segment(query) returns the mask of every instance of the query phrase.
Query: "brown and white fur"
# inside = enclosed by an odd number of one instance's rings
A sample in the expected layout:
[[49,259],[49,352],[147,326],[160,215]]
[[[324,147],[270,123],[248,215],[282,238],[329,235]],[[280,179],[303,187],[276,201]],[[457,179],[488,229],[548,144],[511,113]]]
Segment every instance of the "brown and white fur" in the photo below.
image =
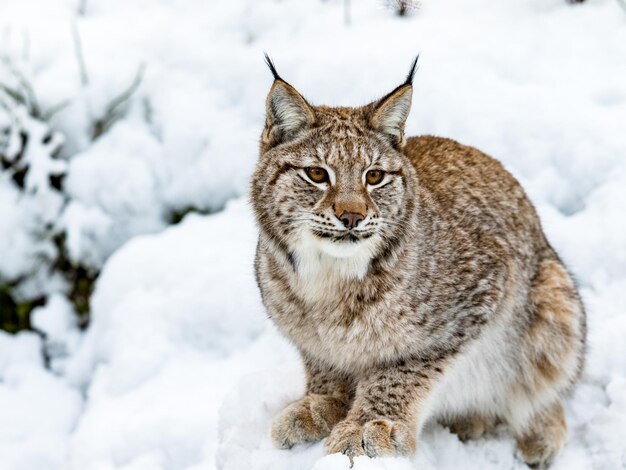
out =
[[[306,394],[277,415],[270,431],[274,443],[281,448],[324,439],[327,452],[374,456],[408,455],[415,451],[420,430],[429,419],[438,419],[464,438],[478,436],[497,421],[508,424],[521,456],[530,466],[545,467],[556,457],[567,436],[562,401],[580,376],[585,356],[585,312],[574,282],[543,233],[537,214],[518,182],[497,161],[475,149],[448,139],[427,136],[404,139],[404,128],[411,104],[413,68],[404,83],[380,100],[360,108],[313,106],[277,74],[268,58],[275,80],[267,98],[267,118],[260,145],[260,158],[253,177],[251,199],[260,230],[255,266],[264,305],[280,331],[299,348],[307,374]],[[382,181],[369,184],[370,171],[382,171]]]

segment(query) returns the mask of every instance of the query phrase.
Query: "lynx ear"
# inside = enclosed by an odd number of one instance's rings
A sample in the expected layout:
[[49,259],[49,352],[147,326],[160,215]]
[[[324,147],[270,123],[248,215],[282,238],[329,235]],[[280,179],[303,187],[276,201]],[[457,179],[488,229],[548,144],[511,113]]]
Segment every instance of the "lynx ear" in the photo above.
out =
[[409,114],[411,106],[413,89],[412,84],[419,55],[414,61],[405,82],[373,105],[373,110],[370,116],[369,123],[372,128],[388,137],[393,146],[397,148],[402,148],[405,142],[404,133],[405,124]]
[[273,146],[294,139],[301,132],[314,124],[315,118],[313,109],[303,97],[298,93],[296,89],[282,79],[278,74],[273,64],[266,54],[266,61],[275,79],[266,101],[266,123],[262,138],[264,145]]

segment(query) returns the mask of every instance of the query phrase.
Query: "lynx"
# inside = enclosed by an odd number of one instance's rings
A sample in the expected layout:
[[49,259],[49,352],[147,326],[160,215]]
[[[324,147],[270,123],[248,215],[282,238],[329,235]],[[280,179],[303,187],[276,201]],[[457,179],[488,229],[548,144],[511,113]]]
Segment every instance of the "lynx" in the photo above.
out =
[[416,59],[405,82],[377,101],[359,108],[314,106],[280,76],[267,57],[274,81],[266,101],[266,120],[260,143],[260,158],[252,179],[251,200],[260,232],[255,261],[256,278],[269,316],[279,329],[299,350],[306,373],[306,393],[276,416],[269,434],[279,449],[324,439],[327,453],[343,453],[349,456],[404,456],[414,454],[420,431],[428,420],[439,420],[462,438],[476,438],[498,423],[507,425],[525,462],[533,467],[548,467],[563,446],[567,430],[561,401],[580,377],[584,359],[586,327],[584,308],[573,279],[545,237],[535,209],[514,177],[497,161],[474,148],[443,138],[428,136],[405,138],[404,129],[411,105]]

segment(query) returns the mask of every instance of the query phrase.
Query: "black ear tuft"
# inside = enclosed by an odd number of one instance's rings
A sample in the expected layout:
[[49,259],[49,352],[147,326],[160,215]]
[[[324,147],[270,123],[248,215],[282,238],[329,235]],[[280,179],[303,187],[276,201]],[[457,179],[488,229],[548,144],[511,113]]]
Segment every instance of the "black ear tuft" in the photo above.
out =
[[266,100],[266,124],[261,141],[268,148],[293,139],[315,123],[315,113],[312,107],[300,93],[280,76],[269,56],[265,53],[265,62],[275,78]]
[[417,67],[419,56],[418,54],[412,63],[410,70],[404,82],[378,101],[370,105],[369,125],[375,130],[386,136],[395,148],[401,149],[405,145],[404,128],[410,111],[412,99],[412,83]]
[[264,53],[265,59],[265,61],[271,72],[275,80],[279,80],[284,81],[280,76],[277,71],[272,61],[267,53]]
[[419,57],[419,53],[415,58],[413,62],[410,70],[403,85],[411,85],[413,81],[416,70]]

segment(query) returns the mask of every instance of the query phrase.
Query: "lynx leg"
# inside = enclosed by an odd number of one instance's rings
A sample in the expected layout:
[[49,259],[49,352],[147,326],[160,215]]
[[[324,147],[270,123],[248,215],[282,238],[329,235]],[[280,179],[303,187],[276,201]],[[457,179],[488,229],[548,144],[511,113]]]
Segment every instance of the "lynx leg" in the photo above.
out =
[[323,369],[304,358],[304,362],[307,375],[307,391],[303,397],[285,408],[273,421],[270,432],[271,438],[276,447],[285,449],[301,443],[319,441],[327,436],[335,425],[346,416],[351,401],[352,387],[351,383],[345,378]]
[[511,398],[510,415],[507,419],[516,437],[519,451],[526,462],[533,467],[546,468],[555,458],[565,441],[567,427],[560,399],[572,388],[580,375],[584,360],[585,338],[585,320],[583,307],[573,282],[563,265],[554,257],[546,257],[540,264],[531,288],[529,307],[531,311],[530,322],[522,344],[520,360],[521,373]]
[[560,402],[559,402],[532,417],[529,426],[523,431],[516,436],[518,449],[525,462],[533,468],[543,469],[548,468],[560,451],[566,439],[567,431],[567,427],[562,406]]
[[417,362],[378,370],[359,382],[353,404],[346,418],[334,428],[324,446],[328,453],[344,453],[351,458],[360,455],[366,455],[370,457],[389,456],[406,456],[415,452],[419,420],[423,410],[419,409],[425,404],[434,382],[442,375],[443,363],[421,363]]

